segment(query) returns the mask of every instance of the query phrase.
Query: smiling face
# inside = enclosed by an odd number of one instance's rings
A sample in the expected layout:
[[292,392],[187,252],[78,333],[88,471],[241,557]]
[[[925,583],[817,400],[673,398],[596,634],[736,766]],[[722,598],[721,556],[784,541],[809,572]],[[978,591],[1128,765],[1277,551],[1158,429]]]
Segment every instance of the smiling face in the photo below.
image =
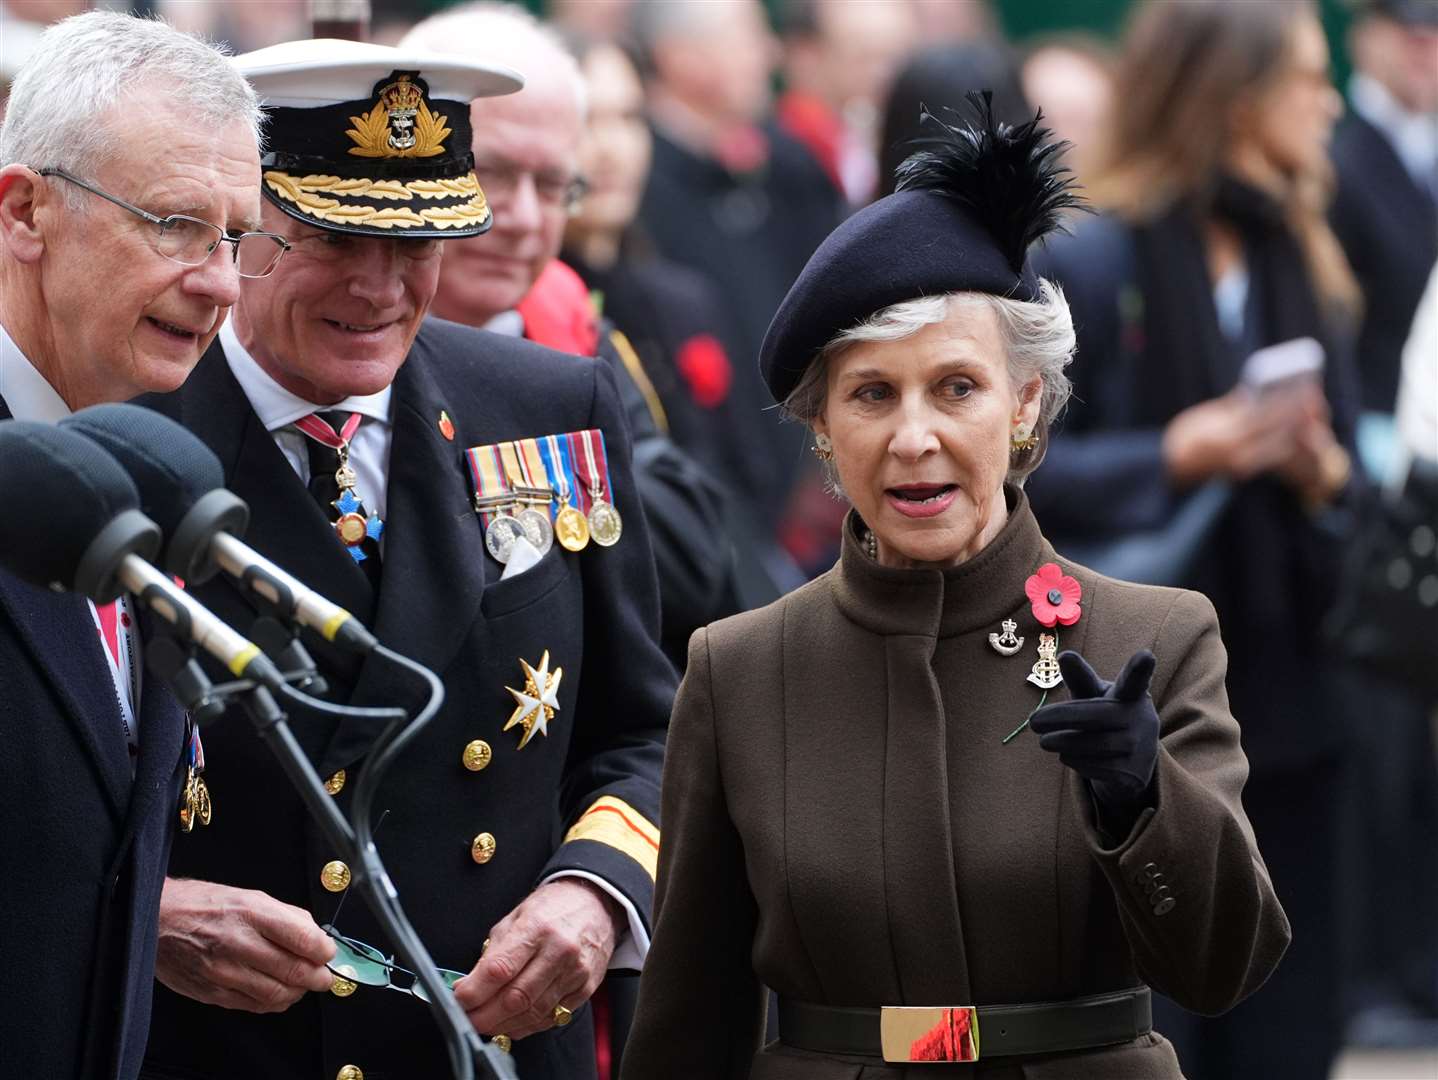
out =
[[[42,182],[35,216],[44,228],[41,290],[48,321],[45,348],[55,369],[53,380],[73,409],[99,401],[123,400],[146,391],[170,392],[182,383],[213,339],[240,290],[230,245],[222,245],[200,266],[179,265],[156,250],[156,227],[124,209],[88,193],[84,212],[72,212],[63,201],[65,180],[53,176]],[[117,155],[85,180],[155,215],[188,214],[236,232],[259,228],[259,163],[253,132],[242,122],[211,129],[192,123],[178,108],[133,96],[123,99],[106,121],[118,147]]]
[[493,212],[493,227],[483,236],[450,241],[445,249],[436,315],[475,326],[517,305],[560,249],[568,208],[563,192],[577,174],[577,157],[582,127],[575,81],[555,70],[525,68],[533,73],[521,92],[500,97],[476,99],[471,106],[475,171]]
[[441,240],[354,236],[314,228],[293,219],[267,202],[264,207],[264,229],[283,235],[293,245],[273,274],[266,278],[245,280],[234,315],[236,335],[260,366],[282,386],[313,404],[330,405],[348,396],[374,394],[390,384],[407,355],[435,293],[439,273]]
[[979,552],[1001,530],[1007,515],[1002,486],[1008,471],[1012,435],[1031,431],[1037,420],[1042,382],[1038,377],[1018,388],[1013,386],[995,314],[983,301],[951,302],[947,318],[899,341],[853,343],[830,360],[826,374],[827,395],[823,411],[812,427],[832,440],[835,466],[845,493],[877,539],[880,564],[901,567],[957,565]]

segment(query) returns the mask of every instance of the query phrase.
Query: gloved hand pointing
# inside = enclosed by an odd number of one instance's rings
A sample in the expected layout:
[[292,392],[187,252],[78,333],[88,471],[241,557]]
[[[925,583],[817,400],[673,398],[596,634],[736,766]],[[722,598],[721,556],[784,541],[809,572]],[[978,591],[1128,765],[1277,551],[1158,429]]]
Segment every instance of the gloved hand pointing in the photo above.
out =
[[1035,712],[1029,722],[1043,749],[1059,754],[1061,762],[1086,779],[1097,800],[1105,807],[1118,812],[1131,811],[1151,804],[1149,791],[1157,759],[1159,719],[1148,688],[1157,661],[1149,650],[1141,650],[1131,657],[1113,683],[1100,678],[1078,652],[1064,651],[1057,659],[1073,700],[1048,705]]

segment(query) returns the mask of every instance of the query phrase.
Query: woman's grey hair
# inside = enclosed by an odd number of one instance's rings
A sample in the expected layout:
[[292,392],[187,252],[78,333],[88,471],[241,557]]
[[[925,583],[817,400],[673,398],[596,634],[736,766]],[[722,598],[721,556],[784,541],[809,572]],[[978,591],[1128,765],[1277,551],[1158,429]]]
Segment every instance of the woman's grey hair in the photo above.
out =
[[1072,386],[1064,371],[1075,352],[1075,337],[1070,310],[1059,286],[1041,278],[1039,300],[1028,302],[977,292],[959,292],[904,301],[882,309],[831,339],[820,351],[781,407],[787,416],[810,426],[825,410],[828,365],[852,345],[861,342],[900,341],[946,319],[959,306],[987,307],[995,315],[1012,385],[1017,389],[1037,376],[1043,380],[1039,414],[1033,434],[1039,440],[1032,449],[1012,454],[1008,479],[1019,485],[1042,461],[1047,449],[1049,430],[1069,399]]
[[[240,122],[250,129],[259,145],[262,113],[254,91],[219,48],[157,20],[106,11],[95,11],[67,18],[46,29],[14,79],[0,135],[0,165],[19,163],[35,168],[58,167],[90,180],[119,150],[119,139],[105,115],[133,92],[135,109],[146,109],[153,100],[182,110],[187,124],[202,131]],[[80,213],[89,205],[84,191],[71,185],[59,186],[68,207]]]

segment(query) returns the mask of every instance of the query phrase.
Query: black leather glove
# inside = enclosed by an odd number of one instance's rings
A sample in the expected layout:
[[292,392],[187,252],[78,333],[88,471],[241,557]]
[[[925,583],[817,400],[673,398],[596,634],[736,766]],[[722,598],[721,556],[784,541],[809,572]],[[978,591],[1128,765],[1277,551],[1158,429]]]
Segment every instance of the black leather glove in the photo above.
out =
[[1154,655],[1146,649],[1132,655],[1114,683],[1101,679],[1079,653],[1065,650],[1057,659],[1073,700],[1043,706],[1029,720],[1043,749],[1059,754],[1062,763],[1085,778],[1107,824],[1121,826],[1120,835],[1126,835],[1142,809],[1152,804],[1151,786],[1158,753],[1159,718],[1148,688],[1156,663]]

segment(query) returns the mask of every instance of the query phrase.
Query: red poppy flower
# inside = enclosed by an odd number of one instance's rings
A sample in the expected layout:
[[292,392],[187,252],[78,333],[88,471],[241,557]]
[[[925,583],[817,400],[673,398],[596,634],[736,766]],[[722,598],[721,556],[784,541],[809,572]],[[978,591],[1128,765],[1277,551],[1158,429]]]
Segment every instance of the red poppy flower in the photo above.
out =
[[1025,587],[1026,594],[1031,603],[1034,618],[1045,628],[1053,628],[1056,623],[1069,626],[1077,622],[1081,615],[1080,600],[1082,594],[1081,585],[1072,577],[1064,574],[1057,564],[1049,563],[1040,567],[1036,573],[1027,579]]

